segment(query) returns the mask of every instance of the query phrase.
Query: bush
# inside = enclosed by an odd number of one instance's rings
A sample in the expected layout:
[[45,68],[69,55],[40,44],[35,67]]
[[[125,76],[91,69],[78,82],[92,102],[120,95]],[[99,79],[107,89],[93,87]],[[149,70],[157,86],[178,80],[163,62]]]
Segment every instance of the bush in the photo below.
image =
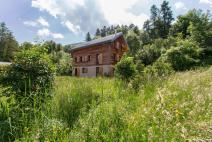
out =
[[29,49],[24,49],[16,55],[14,61],[11,65],[11,68],[8,70],[6,78],[4,79],[5,83],[12,86],[13,90],[17,93],[21,93],[21,94],[25,93],[36,92],[43,92],[47,91],[51,88],[53,81],[55,70],[55,68],[51,60],[44,49],[45,48],[43,48],[39,46],[34,46]]
[[192,41],[186,40],[182,40],[177,43],[177,47],[173,47],[167,51],[163,57],[161,58],[163,58],[169,62],[175,70],[179,71],[183,71],[184,70],[189,69],[194,66],[198,64],[199,62],[199,56],[201,52],[201,50],[198,46],[198,44]]
[[2,82],[4,81],[2,81],[4,77],[6,72],[8,71],[10,66],[6,65],[0,65],[0,83],[1,81],[0,85]]
[[58,75],[71,75],[72,73],[72,59],[69,54],[64,52],[65,51],[61,51],[57,53],[54,54],[56,55],[52,55],[54,56],[52,57],[59,56],[59,58],[56,64],[57,71],[56,69],[56,71]]
[[144,49],[139,50],[137,55],[136,56],[137,59],[141,60],[144,65],[149,65],[156,61],[161,55],[161,49],[159,48],[154,44],[150,45],[147,45],[142,48]]
[[115,68],[115,76],[123,80],[128,81],[134,76],[135,76],[136,72],[136,66],[133,61],[133,58],[131,57],[123,56],[123,57],[119,63],[118,62]]
[[173,71],[172,66],[171,68],[171,64],[167,63],[165,63],[165,62],[161,60],[157,60],[153,65],[149,66],[146,67],[144,71],[144,73],[148,78],[151,77],[151,78],[154,77],[163,77],[168,75],[172,73]]

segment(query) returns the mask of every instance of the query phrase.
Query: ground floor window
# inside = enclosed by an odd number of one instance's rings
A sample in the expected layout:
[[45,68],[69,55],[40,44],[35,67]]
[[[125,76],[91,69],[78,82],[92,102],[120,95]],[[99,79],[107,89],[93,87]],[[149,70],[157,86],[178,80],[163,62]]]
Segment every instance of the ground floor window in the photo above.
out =
[[82,68],[82,73],[88,73],[88,69],[86,68]]

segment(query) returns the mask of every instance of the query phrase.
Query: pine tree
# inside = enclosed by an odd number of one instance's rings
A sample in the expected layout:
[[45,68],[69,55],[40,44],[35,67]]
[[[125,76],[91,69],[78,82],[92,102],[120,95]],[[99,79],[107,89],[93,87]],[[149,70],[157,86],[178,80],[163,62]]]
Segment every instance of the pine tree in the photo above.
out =
[[89,32],[86,34],[86,41],[91,41],[92,40]]
[[160,23],[161,23],[160,20],[161,22],[160,17],[160,10],[155,6],[157,5],[153,5],[150,10],[151,12],[150,20],[151,22],[150,26],[151,32],[150,34],[151,38],[155,39],[159,37],[160,33],[160,31],[159,33],[161,27],[159,26],[161,26]]
[[14,54],[18,49],[18,42],[17,42],[12,34],[12,32],[7,28],[5,23],[0,23],[0,60],[5,61],[11,61],[14,55]]
[[101,29],[97,28],[95,36],[97,36],[95,37],[101,36],[100,30]]
[[163,1],[163,4],[162,2],[160,13],[161,13],[162,27],[161,26],[162,31],[161,34],[162,38],[166,38],[167,37],[169,33],[169,29],[171,28],[171,24],[173,20],[174,20],[172,11],[170,5],[169,7],[169,2],[167,1]]
[[107,29],[105,25],[102,30],[101,28],[101,37],[103,37],[107,36]]

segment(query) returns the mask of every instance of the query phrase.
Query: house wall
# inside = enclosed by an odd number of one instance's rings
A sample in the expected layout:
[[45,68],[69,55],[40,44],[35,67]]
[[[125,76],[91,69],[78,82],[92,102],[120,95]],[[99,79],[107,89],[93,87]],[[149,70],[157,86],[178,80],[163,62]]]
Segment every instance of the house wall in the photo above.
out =
[[[120,37],[113,42],[111,42],[99,45],[92,46],[84,48],[77,49],[71,52],[71,53],[73,60],[73,75],[75,75],[75,69],[76,67],[79,71],[78,72],[78,76],[87,77],[95,77],[96,75],[96,67],[101,67],[101,75],[108,74],[111,76],[113,76],[114,72],[113,73],[114,69],[113,69],[116,63],[120,60],[123,55],[128,49],[123,37]],[[97,54],[101,55],[101,63],[100,61],[98,65],[96,61],[96,56]],[[88,69],[88,73],[82,73],[82,68],[86,68]],[[88,56],[91,56],[90,61],[86,60],[87,58],[88,60]],[[80,58],[82,58],[82,61],[80,61]]]
[[[74,77],[75,73],[75,68],[79,69],[78,70],[79,76],[82,77],[94,77],[98,76],[96,74],[96,67],[102,68],[102,72],[101,72],[100,76],[113,76],[114,72],[113,74],[114,65],[101,65],[97,66],[90,66],[86,67],[88,66],[82,67],[74,67],[72,74]],[[86,68],[87,69],[87,73],[83,73],[83,68]]]

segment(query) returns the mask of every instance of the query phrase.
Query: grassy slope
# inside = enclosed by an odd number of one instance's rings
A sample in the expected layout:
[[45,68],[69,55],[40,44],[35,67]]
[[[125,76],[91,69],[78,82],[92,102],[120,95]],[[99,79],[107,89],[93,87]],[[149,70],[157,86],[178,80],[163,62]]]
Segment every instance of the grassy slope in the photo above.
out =
[[[159,79],[141,86],[140,92],[136,93],[130,88],[131,85],[127,86],[113,79],[96,79],[65,77],[56,77],[55,88],[53,99],[49,101],[43,106],[41,110],[23,110],[23,112],[29,111],[30,116],[35,117],[27,117],[26,113],[17,114],[16,107],[12,109],[12,105],[8,104],[0,99],[1,108],[0,109],[0,140],[4,140],[8,138],[7,133],[9,134],[10,138],[22,141],[134,141],[183,141],[187,139],[211,139],[212,116],[211,112],[212,86],[212,67],[192,71],[177,73],[165,79]],[[16,118],[19,115],[17,123],[13,118]]]
[[124,87],[124,85],[109,79],[89,79],[65,77],[58,77],[56,83],[56,94],[54,102],[56,105],[55,110],[61,119],[65,121],[71,128],[71,134],[69,135],[73,141],[127,141],[182,141],[186,139],[207,139],[211,138],[212,116],[210,110],[211,110],[212,86],[212,66],[208,69],[202,69],[195,71],[177,73],[171,76],[166,80],[158,80],[152,83],[145,84],[140,90],[138,94],[134,93],[131,89]]

